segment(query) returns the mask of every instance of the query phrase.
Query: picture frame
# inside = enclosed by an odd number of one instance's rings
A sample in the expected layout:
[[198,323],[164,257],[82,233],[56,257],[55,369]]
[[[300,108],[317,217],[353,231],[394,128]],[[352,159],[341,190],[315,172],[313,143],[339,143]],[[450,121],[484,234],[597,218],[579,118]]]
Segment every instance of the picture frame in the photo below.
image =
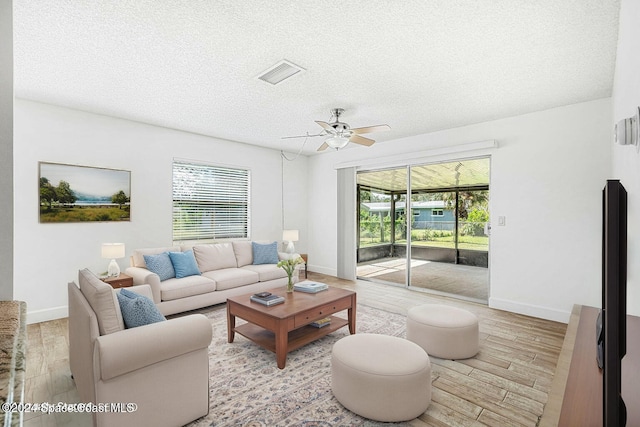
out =
[[41,161],[38,166],[39,172],[38,180],[39,188],[39,223],[100,222],[109,222],[130,221],[131,211],[131,172],[124,170],[46,162]]

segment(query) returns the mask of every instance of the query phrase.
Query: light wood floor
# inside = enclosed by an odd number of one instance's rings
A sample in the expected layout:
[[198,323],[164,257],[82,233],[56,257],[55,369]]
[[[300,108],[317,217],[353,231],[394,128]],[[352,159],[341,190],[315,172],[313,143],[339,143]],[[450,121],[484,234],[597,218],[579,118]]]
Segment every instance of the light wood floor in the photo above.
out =
[[[454,426],[537,426],[544,410],[566,331],[567,325],[488,308],[487,306],[365,281],[350,282],[310,272],[309,279],[328,283],[333,286],[348,288],[357,291],[358,303],[405,315],[409,308],[426,303],[443,303],[464,308],[476,314],[480,321],[480,352],[475,358],[456,361],[431,358],[433,383],[431,404],[428,410],[412,423],[415,427],[431,426],[435,427]],[[67,318],[28,325],[27,376],[24,402],[79,402],[77,392],[69,371]],[[84,414],[25,414],[25,426],[86,426],[91,424],[91,417]]]

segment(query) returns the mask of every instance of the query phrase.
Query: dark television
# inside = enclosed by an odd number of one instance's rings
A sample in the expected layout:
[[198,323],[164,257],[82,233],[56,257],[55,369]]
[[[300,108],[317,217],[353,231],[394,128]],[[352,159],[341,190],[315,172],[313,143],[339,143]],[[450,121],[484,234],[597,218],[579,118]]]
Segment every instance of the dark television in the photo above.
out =
[[621,395],[622,377],[622,359],[626,353],[626,302],[627,244],[627,193],[619,180],[608,180],[603,191],[603,233],[602,262],[602,309],[598,317],[597,332],[597,361],[603,373],[603,425],[609,427],[626,426],[626,408]]

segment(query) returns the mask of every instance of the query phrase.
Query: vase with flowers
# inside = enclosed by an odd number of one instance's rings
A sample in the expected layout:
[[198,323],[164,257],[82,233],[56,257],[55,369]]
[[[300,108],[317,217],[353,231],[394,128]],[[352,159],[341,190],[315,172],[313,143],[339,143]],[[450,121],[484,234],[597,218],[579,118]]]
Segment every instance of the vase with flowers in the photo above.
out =
[[301,257],[297,256],[298,257],[294,257],[287,259],[278,261],[277,267],[283,268],[287,274],[288,278],[287,287],[287,292],[293,292],[294,288],[294,283],[292,277],[294,272],[297,265],[305,263]]

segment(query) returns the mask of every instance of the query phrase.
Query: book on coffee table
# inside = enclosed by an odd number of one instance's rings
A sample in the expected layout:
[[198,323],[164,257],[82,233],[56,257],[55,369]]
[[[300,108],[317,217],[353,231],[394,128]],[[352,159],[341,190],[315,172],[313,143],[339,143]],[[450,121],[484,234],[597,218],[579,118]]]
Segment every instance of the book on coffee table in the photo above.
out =
[[301,282],[294,284],[294,290],[304,292],[310,293],[314,293],[329,289],[328,288],[328,285],[323,283],[304,281],[306,282]]
[[331,320],[328,316],[327,318],[320,319],[311,323],[309,325],[317,328],[321,328],[330,324]]
[[259,303],[268,306],[276,305],[284,302],[285,298],[281,296],[275,295],[270,295],[263,297],[258,296],[253,294],[250,298],[251,301]]

